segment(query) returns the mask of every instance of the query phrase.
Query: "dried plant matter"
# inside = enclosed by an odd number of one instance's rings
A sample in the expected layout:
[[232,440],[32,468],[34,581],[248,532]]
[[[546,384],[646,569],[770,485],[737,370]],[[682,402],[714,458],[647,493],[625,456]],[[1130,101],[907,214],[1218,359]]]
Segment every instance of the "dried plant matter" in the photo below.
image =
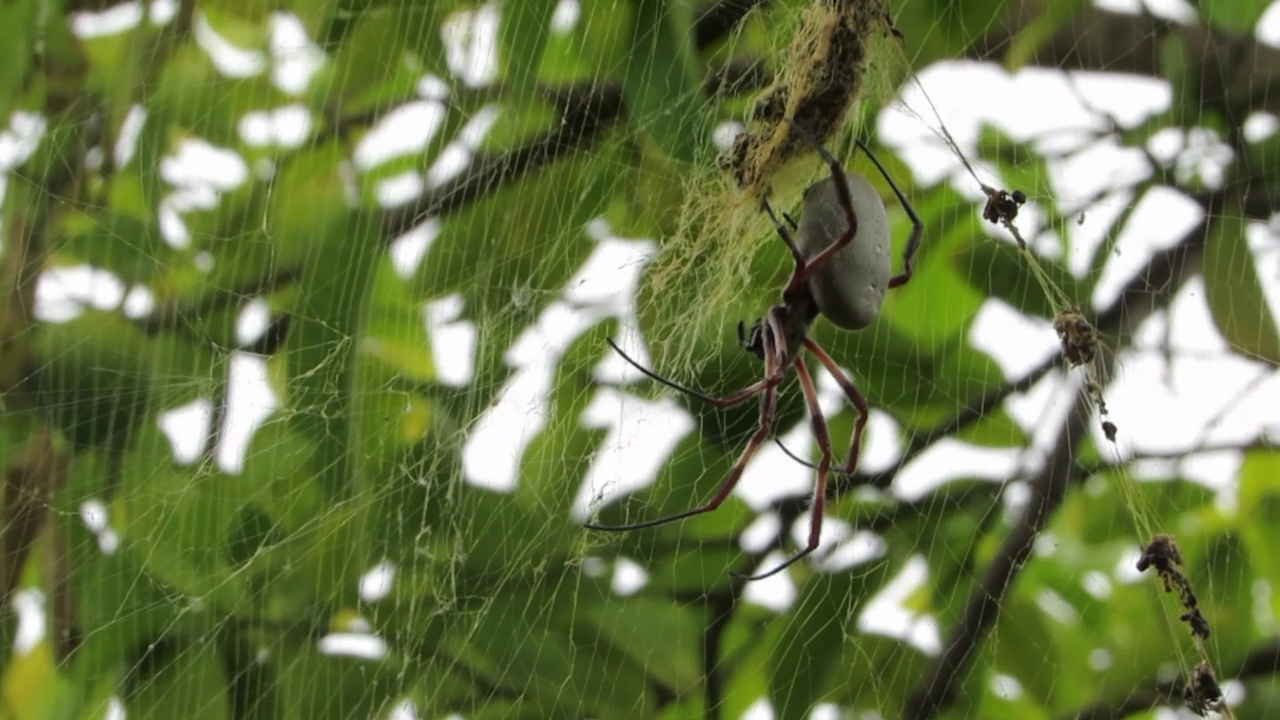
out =
[[806,149],[806,144],[783,119],[788,117],[825,144],[839,129],[865,82],[868,55],[867,40],[874,33],[897,34],[885,0],[815,0],[807,9],[788,51],[786,62],[773,83],[756,101],[746,130],[737,137],[732,147],[719,158],[720,167],[730,175],[739,188],[756,197],[768,194],[768,180],[783,165]]

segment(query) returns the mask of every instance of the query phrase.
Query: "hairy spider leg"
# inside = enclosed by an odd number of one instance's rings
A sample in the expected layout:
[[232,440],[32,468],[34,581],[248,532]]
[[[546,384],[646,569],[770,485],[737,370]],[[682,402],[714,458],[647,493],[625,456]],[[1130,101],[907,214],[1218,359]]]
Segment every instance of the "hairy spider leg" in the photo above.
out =
[[[773,224],[777,233],[787,246],[794,260],[797,270],[804,267],[806,261],[794,241],[791,231],[787,229],[778,218],[768,200],[764,199],[761,204],[763,208]],[[784,217],[795,227],[795,221],[784,213]]]
[[[829,167],[839,200],[849,222],[849,226],[843,235],[807,262],[798,265],[787,287],[786,293],[794,292],[834,255],[846,247],[857,236],[858,218],[853,208],[851,195],[841,162],[803,127],[791,120],[785,118],[818,153]],[[908,200],[875,155],[861,139],[855,139],[856,144],[873,162],[899,200],[912,223],[913,228],[904,251],[904,272],[890,279],[887,287],[894,288],[906,284],[913,275],[915,260],[923,231],[923,223]],[[784,236],[791,246],[790,236]]]
[[772,312],[768,319],[771,332],[765,334],[765,351],[766,379],[725,398],[715,398],[664,378],[643,367],[623,352],[610,340],[610,345],[627,361],[649,377],[668,386],[709,402],[720,408],[733,407],[758,394],[763,393],[758,427],[717,492],[707,503],[690,510],[653,520],[623,525],[605,525],[586,523],[584,527],[595,530],[616,532],[650,528],[714,511],[725,501],[739,482],[749,462],[762,444],[771,436],[776,403],[777,387],[785,376],[789,365],[782,362],[784,356],[775,339],[781,337],[781,328]]
[[844,474],[850,474],[855,470],[858,463],[862,437],[870,415],[870,407],[865,397],[829,354],[814,340],[806,338],[805,347],[814,354],[837,383],[858,412],[858,418],[856,422],[845,466],[838,471]]
[[844,234],[812,258],[807,261],[799,254],[789,233],[774,219],[775,226],[796,257],[796,267],[784,292],[784,297],[789,297],[803,286],[811,277],[818,270],[835,255],[851,243],[857,234],[858,219],[853,207],[851,193],[840,161],[797,123],[791,123],[816,150],[829,167],[836,189],[838,198],[849,224]]
[[[856,469],[859,459],[861,441],[870,413],[869,403],[864,396],[824,349],[813,340],[806,338],[805,345],[817,357],[840,387],[848,399],[859,413],[851,440],[847,463],[835,471],[841,474],[851,474]],[[779,438],[774,437],[775,444],[792,460],[811,469],[817,469],[818,465],[795,454]]]
[[[793,290],[798,278],[802,283],[808,271],[848,243],[856,232],[856,215],[853,211],[847,183],[838,160],[797,123],[787,119],[817,151],[830,168],[840,201],[850,220],[850,230],[808,263],[806,268],[791,235],[779,221],[766,200],[764,206],[778,233],[796,258],[797,266],[787,290]],[[912,224],[912,230],[904,250],[904,271],[890,279],[887,287],[894,288],[906,284],[913,275],[916,257],[923,232],[923,222],[909,201],[877,157],[861,139],[854,139],[857,145],[875,165],[898,199]],[[869,415],[869,408],[865,398],[822,348],[807,338],[804,345],[816,354],[859,412],[848,460],[841,472],[850,473],[856,468],[861,436]],[[775,443],[792,459],[810,468],[815,468],[814,464],[797,456],[778,438],[774,438]],[[789,221],[795,224],[788,215],[783,215]]]
[[747,581],[761,580],[781,572],[798,561],[811,554],[819,547],[822,527],[825,514],[826,489],[829,470],[833,460],[833,454],[826,422],[818,401],[817,391],[812,377],[802,356],[796,354],[795,365],[810,416],[812,429],[822,454],[817,470],[817,480],[811,505],[810,532],[806,546],[772,569],[755,575],[732,573],[735,577]]
[[856,144],[864,152],[877,168],[899,201],[911,222],[913,227],[904,250],[904,269],[902,273],[890,279],[887,287],[894,288],[906,284],[913,275],[916,257],[923,232],[923,223],[910,202],[875,155],[861,139],[855,139]]

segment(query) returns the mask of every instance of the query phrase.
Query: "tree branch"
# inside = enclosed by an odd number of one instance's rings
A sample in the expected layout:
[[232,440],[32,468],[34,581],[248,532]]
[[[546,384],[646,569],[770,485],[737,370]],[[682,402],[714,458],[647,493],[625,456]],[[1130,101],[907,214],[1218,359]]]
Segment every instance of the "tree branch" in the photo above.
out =
[[1076,398],[1043,469],[1030,483],[1031,494],[1023,516],[1006,537],[998,553],[986,569],[978,585],[970,596],[961,620],[945,643],[944,650],[926,673],[926,679],[908,699],[903,716],[910,720],[929,720],[953,702],[968,662],[998,618],[1005,595],[1030,555],[1036,538],[1062,502],[1069,484],[1077,475],[1074,461],[1079,441],[1087,435],[1087,423],[1091,413],[1088,397],[1081,392]]
[[430,217],[455,211],[502,186],[590,145],[623,114],[623,102],[621,88],[615,84],[596,87],[571,87],[557,92],[552,99],[562,110],[561,125],[541,137],[517,149],[499,154],[478,156],[467,171],[437,188],[426,191],[410,203],[388,210],[383,217],[383,236],[389,239],[399,237]]
[[[562,116],[560,126],[523,147],[496,155],[478,156],[465,172],[441,186],[427,191],[408,204],[388,210],[383,216],[383,236],[389,239],[399,237],[430,217],[454,211],[546,165],[593,144],[624,112],[621,87],[614,83],[573,85],[561,88],[545,88],[541,91],[557,106]],[[694,46],[701,51],[725,38],[753,9],[768,0],[718,0],[704,10],[694,23]],[[707,76],[704,90],[709,94],[744,91],[768,83],[767,75],[758,63],[740,60],[728,63]]]

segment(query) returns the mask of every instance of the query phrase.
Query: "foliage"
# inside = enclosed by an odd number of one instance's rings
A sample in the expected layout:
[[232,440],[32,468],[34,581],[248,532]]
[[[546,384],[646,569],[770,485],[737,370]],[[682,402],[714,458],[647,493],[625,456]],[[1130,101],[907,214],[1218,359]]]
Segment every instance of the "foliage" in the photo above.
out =
[[[987,128],[969,155],[986,174],[1030,191],[1035,208],[1018,221],[1032,248],[1019,252],[1006,231],[984,224],[973,178],[922,185],[886,143],[872,143],[928,226],[915,280],[890,294],[880,319],[856,335],[819,322],[812,333],[852,374],[877,413],[871,436],[898,446],[892,461],[831,481],[826,560],[796,564],[780,582],[750,587],[734,577],[794,549],[790,526],[806,526],[802,498],[782,497],[761,513],[734,496],[719,511],[661,528],[611,536],[584,531],[574,505],[585,495],[602,523],[656,517],[706,501],[755,424],[755,408],[720,413],[690,402],[694,430],[678,438],[642,491],[603,504],[586,481],[618,442],[592,408],[626,394],[616,418],[662,390],[647,382],[607,382],[608,339],[636,322],[646,338],[684,343],[681,382],[719,394],[756,382],[760,366],[730,339],[731,325],[764,312],[784,278],[789,257],[764,217],[750,213],[748,233],[714,238],[748,260],[730,277],[709,279],[696,255],[658,303],[651,276],[642,275],[636,312],[574,295],[605,223],[613,235],[671,244],[690,197],[716,197],[714,129],[745,114],[775,71],[806,2],[640,0],[212,3],[107,7],[105,3],[15,0],[1,7],[0,112],[7,121],[0,280],[0,464],[5,468],[3,719],[100,717],[117,702],[133,717],[253,718],[440,717],[737,717],[764,699],[779,718],[803,718],[826,702],[855,717],[1046,718],[1149,716],[1156,705],[1181,705],[1182,680],[1202,658],[1222,682],[1239,678],[1237,717],[1269,717],[1279,702],[1274,512],[1280,459],[1257,416],[1225,450],[1236,462],[1217,495],[1177,462],[1152,469],[1140,450],[1104,441],[1079,376],[1092,371],[1115,416],[1139,416],[1109,395],[1117,359],[1151,352],[1148,329],[1182,318],[1174,304],[1193,303],[1225,339],[1223,355],[1269,381],[1280,358],[1280,331],[1266,296],[1275,140],[1245,132],[1246,119],[1277,110],[1265,89],[1280,55],[1251,35],[1266,3],[1208,2],[1184,25],[1067,2],[1036,16],[1021,2],[914,0],[890,3],[915,72],[951,60],[1147,76],[1166,83],[1168,108],[1128,125],[1099,110],[1083,144],[1107,142],[1143,156],[1144,176],[1080,203],[1055,197],[1053,148]],[[1071,370],[1057,354],[1012,373],[977,331],[977,318],[997,301],[1047,334],[1063,302],[1043,282],[1081,306],[1107,341],[1096,367]],[[1212,636],[1194,643],[1158,581],[1132,568],[1155,532],[1174,534]],[[1122,270],[1136,203],[1160,190],[1198,208],[1194,225]],[[913,497],[899,481],[922,457],[956,442],[1027,461],[1028,472],[950,473]],[[869,60],[874,82],[833,146],[842,149],[910,85],[905,63],[882,48]],[[519,411],[523,438],[475,449],[488,417],[538,371],[550,389]],[[514,486],[506,492],[474,483],[474,461],[516,454]],[[1027,422],[1014,406],[1034,392],[1068,397],[1065,421]],[[1212,137],[1229,150],[1218,181],[1189,161],[1194,137]],[[940,648],[885,626],[895,611],[939,632]],[[805,423],[797,386],[782,389],[779,432]],[[828,417],[838,455],[847,448],[856,413],[846,407]],[[712,280],[740,287],[732,304],[696,305]],[[1104,224],[1095,250],[1071,229],[1086,213]],[[258,423],[242,397],[252,388],[272,405]],[[684,335],[680,307],[716,320]],[[889,204],[896,243],[906,238],[907,216]],[[471,370],[460,380],[445,365],[465,355]],[[1151,148],[1172,136],[1180,149],[1165,158]],[[759,543],[759,514],[781,527]],[[1104,277],[1128,272],[1118,291],[1102,291]]]

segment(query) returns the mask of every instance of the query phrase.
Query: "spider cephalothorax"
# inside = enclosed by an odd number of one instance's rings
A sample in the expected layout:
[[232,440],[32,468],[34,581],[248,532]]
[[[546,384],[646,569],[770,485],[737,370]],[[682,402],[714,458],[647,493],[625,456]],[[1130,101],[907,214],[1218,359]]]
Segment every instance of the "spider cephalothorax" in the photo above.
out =
[[807,545],[775,568],[744,579],[753,580],[771,576],[813,552],[820,543],[827,477],[834,463],[826,422],[819,406],[816,387],[801,349],[806,348],[824,366],[859,413],[846,462],[838,471],[850,474],[857,465],[858,453],[869,412],[867,401],[837,364],[807,333],[820,314],[839,327],[854,330],[868,326],[878,315],[885,291],[910,280],[923,226],[908,201],[864,143],[857,143],[884,177],[912,220],[913,228],[904,252],[905,267],[900,275],[891,276],[887,212],[876,190],[863,176],[845,170],[836,158],[794,122],[794,128],[817,150],[830,169],[830,176],[805,189],[801,222],[793,231],[782,223],[766,200],[762,206],[793,257],[794,269],[778,303],[747,329],[741,322],[738,327],[739,344],[764,362],[764,379],[728,396],[714,397],[675,382],[643,367],[610,341],[615,351],[649,378],[725,410],[761,396],[759,425],[714,497],[697,508],[650,521],[618,526],[586,525],[596,530],[619,531],[647,528],[710,512],[719,507],[734,489],[755,452],[771,436],[778,388],[792,367],[796,369],[809,413],[814,436],[821,453],[813,499],[810,529]]
[[760,359],[764,359],[766,335],[775,332],[774,328],[780,329],[784,341],[778,344],[776,335],[770,335],[769,342],[790,349],[799,349],[808,334],[809,329],[820,312],[808,287],[804,286],[798,289],[794,298],[772,307],[766,315],[752,324],[748,330],[741,321],[738,326],[738,339],[740,346]]

